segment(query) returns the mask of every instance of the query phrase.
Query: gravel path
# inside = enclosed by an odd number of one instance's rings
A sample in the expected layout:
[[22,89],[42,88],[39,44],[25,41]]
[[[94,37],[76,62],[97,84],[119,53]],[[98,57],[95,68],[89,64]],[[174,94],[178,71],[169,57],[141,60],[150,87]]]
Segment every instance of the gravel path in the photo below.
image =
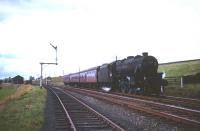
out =
[[46,105],[44,113],[45,113],[45,117],[44,119],[45,121],[43,126],[42,131],[55,131],[55,109],[53,97],[51,93],[47,90],[47,98]]
[[[86,103],[99,112],[105,114],[108,118],[112,120],[120,126],[124,128],[128,131],[186,131],[190,130],[191,131],[196,131],[199,129],[193,129],[181,126],[182,125],[175,125],[165,121],[158,118],[157,119],[153,118],[151,117],[153,116],[144,115],[141,113],[131,110],[129,110],[121,106],[115,105],[96,99],[92,97],[87,96],[75,93],[71,93],[75,96],[81,99]],[[46,105],[45,112],[45,122],[42,131],[55,131],[55,125],[54,120],[55,122],[54,109],[53,98],[49,91],[48,92]]]

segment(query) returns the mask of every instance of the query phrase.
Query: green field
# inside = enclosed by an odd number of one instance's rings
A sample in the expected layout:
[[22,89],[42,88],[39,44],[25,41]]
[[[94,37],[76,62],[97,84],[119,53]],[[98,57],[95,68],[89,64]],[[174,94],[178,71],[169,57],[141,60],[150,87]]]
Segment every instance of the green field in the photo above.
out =
[[[186,75],[192,75],[198,73],[200,73],[200,60],[195,60],[197,61],[189,61],[178,63],[171,64],[159,65],[159,72],[164,72],[166,73],[166,77],[177,77],[178,81],[180,81],[180,77]],[[166,87],[165,94],[168,95],[179,96],[183,97],[200,98],[200,84],[184,84],[183,88],[180,87],[180,82],[177,83],[179,84],[174,84],[168,83],[170,84]]]
[[165,72],[167,77],[178,76],[189,75],[193,74],[200,73],[200,60],[198,60],[196,61],[184,62],[171,64],[161,65],[159,65],[159,69],[157,69],[161,72]]
[[46,90],[40,88],[35,86],[36,87],[32,87],[32,88],[29,92],[24,95],[23,95],[18,98],[8,102],[5,106],[5,108],[1,111],[0,112],[0,129],[3,131],[36,131],[41,130],[44,120],[44,110],[46,98]]
[[12,94],[16,91],[16,88],[15,88],[9,87],[11,88],[4,88],[0,89],[0,101],[4,99],[6,97]]

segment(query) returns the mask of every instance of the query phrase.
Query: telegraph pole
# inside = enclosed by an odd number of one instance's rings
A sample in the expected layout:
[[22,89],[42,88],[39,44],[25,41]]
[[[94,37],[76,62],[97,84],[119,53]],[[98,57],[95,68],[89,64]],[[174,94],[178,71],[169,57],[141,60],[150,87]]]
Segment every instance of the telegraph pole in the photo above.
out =
[[50,43],[51,46],[55,49],[56,53],[56,60],[55,58],[56,62],[54,63],[46,62],[42,62],[40,63],[41,67],[41,71],[40,82],[40,86],[42,89],[42,85],[43,73],[43,65],[45,64],[49,65],[50,64],[54,65],[58,65],[57,60],[57,46],[55,46]]

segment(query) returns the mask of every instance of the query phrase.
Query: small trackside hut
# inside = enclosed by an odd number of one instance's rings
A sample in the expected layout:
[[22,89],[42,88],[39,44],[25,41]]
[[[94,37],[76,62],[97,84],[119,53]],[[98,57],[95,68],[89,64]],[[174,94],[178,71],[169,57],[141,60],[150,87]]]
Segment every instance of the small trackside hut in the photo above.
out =
[[24,82],[24,78],[22,76],[18,75],[12,78],[12,82],[15,84],[23,84]]

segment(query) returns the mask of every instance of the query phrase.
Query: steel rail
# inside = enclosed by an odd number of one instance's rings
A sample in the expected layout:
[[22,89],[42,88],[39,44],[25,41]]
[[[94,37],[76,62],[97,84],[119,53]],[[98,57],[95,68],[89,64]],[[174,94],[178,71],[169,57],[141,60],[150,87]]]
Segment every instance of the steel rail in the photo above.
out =
[[134,98],[142,99],[146,100],[153,101],[161,103],[165,103],[169,104],[174,105],[178,104],[179,106],[188,108],[200,110],[200,100],[196,99],[186,98],[181,97],[165,96],[146,96],[131,94],[125,94],[114,92],[110,92],[113,94],[129,97]]
[[111,94],[100,92],[90,90],[80,89],[79,90],[87,91],[85,92],[97,93],[105,96],[109,96],[117,99],[123,99],[121,100],[125,99],[129,101],[130,102],[145,102],[147,104],[153,104],[158,106],[162,106],[166,108],[172,108],[178,110],[182,112],[186,112],[190,114],[191,113],[198,113],[195,115],[200,115],[200,110],[190,109],[177,106],[166,104],[161,103],[157,102],[149,101],[150,100],[145,100],[137,98],[133,98],[124,96],[120,96],[115,94]]
[[[70,92],[67,92],[67,93],[64,91],[58,88],[55,89],[57,89],[64,93],[65,94],[69,96],[78,102],[89,110],[96,114],[99,118],[108,124],[115,130],[121,131],[125,131],[126,130],[122,128],[113,122],[105,116],[96,111],[92,108],[90,107],[86,104],[81,101],[72,95],[71,96]],[[74,126],[75,128],[75,125]]]
[[[67,94],[69,95],[83,105],[88,108],[88,109],[92,111],[99,116],[99,117],[104,119],[105,121],[106,123],[107,121],[107,124],[111,125],[113,128],[121,131],[125,131],[125,130],[116,124],[106,117],[96,111],[92,108],[87,105],[73,96],[71,94]],[[66,94],[67,93],[61,90],[62,92]]]
[[55,95],[62,107],[65,113],[65,114],[70,122],[71,127],[73,131],[77,131],[77,130],[70,116],[63,103],[58,95],[50,88],[47,89],[50,89],[53,94]]
[[[75,90],[77,92],[82,93],[86,93],[87,95],[95,97],[101,99],[109,101],[113,103],[119,104],[121,105],[125,105],[134,109],[158,116],[160,116],[169,119],[186,124],[191,125],[196,127],[200,127],[200,121],[196,120],[189,119],[181,116],[176,115],[166,112],[145,107],[143,103],[143,106],[139,105],[138,104],[130,101],[131,100],[134,98],[130,98],[119,96],[106,93],[99,92],[82,89],[76,89],[72,88],[69,90]],[[195,115],[199,115],[199,113],[200,111],[196,110],[188,110],[186,109],[173,106],[165,105],[161,103],[156,103],[157,106],[163,106],[163,107],[159,109],[165,109],[167,106],[167,108],[177,110],[183,112],[188,112],[192,113],[192,111]],[[147,102],[151,104],[155,104],[155,102],[150,102],[146,100],[139,100],[137,101],[143,102]]]

